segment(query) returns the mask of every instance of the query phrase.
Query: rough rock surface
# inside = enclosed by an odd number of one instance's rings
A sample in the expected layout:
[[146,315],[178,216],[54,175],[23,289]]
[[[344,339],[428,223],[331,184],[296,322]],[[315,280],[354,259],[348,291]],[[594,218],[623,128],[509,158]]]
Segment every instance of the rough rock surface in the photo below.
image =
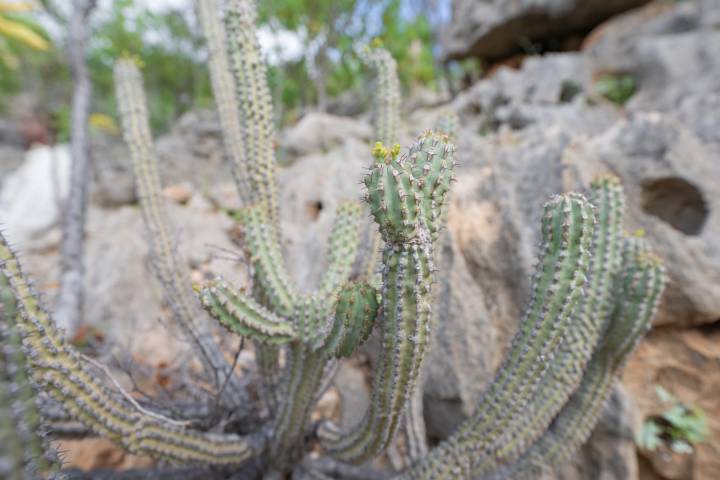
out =
[[452,20],[443,38],[444,56],[449,59],[458,59],[470,56],[493,59],[509,56],[520,50],[521,42],[545,41],[585,32],[609,17],[647,2],[649,0],[517,0],[513,1],[499,0],[453,0]]
[[618,385],[611,395],[598,424],[587,443],[569,464],[561,468],[553,475],[545,475],[542,480],[577,480],[634,479],[638,477],[638,465],[634,445],[634,431],[633,426],[636,422],[636,415],[634,403],[626,389]]
[[589,140],[579,139],[568,146],[564,156],[566,189],[572,189],[588,183],[595,175],[608,171],[616,173],[623,179],[627,196],[627,216],[626,227],[632,230],[642,228],[658,253],[664,258],[668,270],[670,283],[655,321],[655,325],[694,325],[716,321],[720,316],[720,244],[717,239],[720,234],[720,168],[716,155],[711,154],[698,138],[671,117],[656,112],[632,114],[628,119],[620,121],[606,132]]
[[350,117],[343,117],[317,112],[307,113],[296,125],[285,130],[280,144],[281,150],[290,156],[296,157],[316,152],[326,152],[336,146],[340,145],[347,139],[352,138],[362,141],[369,141],[372,134],[372,128],[369,124]]
[[661,386],[685,405],[699,407],[705,415],[709,434],[705,441],[694,446],[694,452],[690,455],[673,454],[666,445],[654,452],[642,451],[641,479],[676,479],[699,480],[720,478],[720,367],[720,348],[720,324],[716,323],[698,328],[688,329],[665,328],[654,330],[640,346],[636,355],[631,359],[623,378],[626,388],[635,400],[638,412],[638,423],[666,412],[672,405],[665,403],[655,394],[656,386]]

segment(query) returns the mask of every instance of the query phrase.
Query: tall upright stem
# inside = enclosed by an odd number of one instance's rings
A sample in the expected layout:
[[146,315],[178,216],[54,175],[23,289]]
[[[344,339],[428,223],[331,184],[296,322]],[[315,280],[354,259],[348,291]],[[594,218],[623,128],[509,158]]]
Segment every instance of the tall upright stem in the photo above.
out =
[[86,217],[89,173],[88,123],[92,93],[92,88],[86,64],[87,25],[88,17],[96,4],[96,0],[74,0],[69,29],[68,53],[74,81],[74,87],[71,120],[71,150],[72,160],[69,195],[65,203],[60,254],[60,289],[55,317],[59,327],[66,329],[71,336],[82,322],[84,290],[84,264],[83,260],[84,244],[84,229]]

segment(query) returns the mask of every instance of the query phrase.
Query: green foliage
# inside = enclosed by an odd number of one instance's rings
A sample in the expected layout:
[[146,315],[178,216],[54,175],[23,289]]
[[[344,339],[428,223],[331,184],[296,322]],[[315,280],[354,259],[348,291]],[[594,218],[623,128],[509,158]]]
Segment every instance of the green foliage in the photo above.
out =
[[27,2],[12,2],[0,1],[0,108],[4,107],[2,101],[7,97],[20,91],[24,85],[24,69],[35,66],[39,62],[45,61],[52,53],[52,45],[49,40],[46,33],[34,19],[28,14],[32,12],[32,6]]
[[670,405],[661,415],[651,417],[645,420],[635,442],[643,449],[653,451],[664,445],[668,445],[674,452],[687,454],[693,452],[695,445],[705,440],[709,432],[704,412],[697,407],[684,404],[662,387],[658,385],[655,390],[661,402]]
[[328,58],[311,59],[307,56],[271,67],[271,83],[276,85],[284,107],[290,110],[317,102],[317,93],[305,87],[313,84],[313,69],[324,68],[327,92],[330,97],[335,97],[346,91],[362,89],[365,78],[365,71],[358,50],[373,38],[379,38],[398,63],[400,83],[406,90],[419,85],[434,86],[436,75],[434,58],[432,52],[432,28],[426,17],[422,15],[408,16],[401,11],[402,0],[385,0],[378,2],[358,2],[354,0],[270,0],[259,3],[260,23],[275,29],[282,28],[298,33],[305,48],[311,51],[317,50]]
[[93,40],[89,46],[88,63],[95,92],[95,110],[115,116],[113,66],[118,59],[126,55],[132,55],[140,60],[148,94],[151,127],[157,131],[165,131],[176,118],[193,107],[211,105],[210,83],[204,60],[197,52],[203,52],[202,40],[194,31],[185,12],[177,10],[161,14],[154,13],[145,8],[140,8],[141,3],[134,0],[118,0],[113,2],[109,15],[93,28]]
[[597,93],[614,103],[621,106],[625,104],[635,93],[637,89],[637,81],[631,74],[607,74],[602,76],[596,81],[595,86]]

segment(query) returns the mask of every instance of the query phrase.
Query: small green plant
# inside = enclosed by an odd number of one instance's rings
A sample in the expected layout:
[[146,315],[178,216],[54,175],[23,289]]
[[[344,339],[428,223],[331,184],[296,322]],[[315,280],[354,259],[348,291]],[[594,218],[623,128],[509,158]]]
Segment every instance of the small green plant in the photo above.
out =
[[664,404],[668,404],[669,408],[660,415],[651,417],[645,420],[636,440],[637,445],[646,450],[654,451],[665,444],[674,452],[684,454],[693,453],[695,445],[704,441],[708,434],[708,429],[704,412],[696,406],[689,406],[683,403],[661,386],[657,385],[656,394]]
[[595,88],[597,93],[614,103],[621,106],[625,104],[635,93],[637,89],[637,80],[631,74],[605,74],[598,79],[595,84]]

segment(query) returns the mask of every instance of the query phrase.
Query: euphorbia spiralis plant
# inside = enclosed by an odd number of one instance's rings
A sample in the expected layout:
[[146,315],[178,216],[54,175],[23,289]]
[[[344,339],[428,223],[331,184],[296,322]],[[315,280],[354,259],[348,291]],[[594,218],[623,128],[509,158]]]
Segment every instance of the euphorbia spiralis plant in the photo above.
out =
[[[446,440],[428,451],[422,419],[421,370],[430,343],[438,240],[443,229],[455,167],[453,139],[456,119],[449,115],[405,149],[396,144],[400,101],[395,61],[377,44],[363,54],[377,78],[375,147],[368,151],[370,167],[364,178],[365,204],[347,201],[339,206],[329,241],[327,268],[316,291],[302,293],[294,284],[283,259],[273,140],[276,136],[266,71],[255,32],[256,10],[251,0],[226,0],[222,14],[216,0],[197,0],[198,13],[210,53],[209,67],[226,149],[244,208],[241,213],[247,256],[252,266],[252,287],[246,292],[219,277],[194,290],[186,264],[181,260],[163,200],[140,71],[131,58],[116,63],[117,96],[125,140],[129,148],[155,269],[175,322],[203,365],[206,377],[216,379],[216,400],[209,415],[207,405],[157,411],[108,386],[93,360],[78,353],[64,338],[42,306],[8,242],[0,236],[2,307],[0,366],[0,477],[16,479],[78,475],[63,469],[48,442],[49,431],[62,438],[57,416],[82,423],[87,433],[105,437],[128,451],[157,459],[157,467],[129,478],[317,478],[502,479],[533,478],[567,460],[589,436],[621,368],[649,326],[666,281],[662,264],[643,239],[623,234],[623,190],[616,176],[603,176],[591,184],[588,199],[575,193],[556,196],[546,203],[540,225],[542,240],[528,303],[505,360],[480,398],[476,411]],[[310,414],[333,375],[337,360],[351,355],[376,331],[380,351],[374,366],[370,407],[360,422],[346,430],[326,419],[313,421]],[[230,332],[254,342],[258,376],[239,377],[214,339],[209,317]],[[359,464],[381,455],[400,432],[406,436],[406,470],[387,472]],[[378,230],[362,261],[358,262],[363,209],[370,213]]]

